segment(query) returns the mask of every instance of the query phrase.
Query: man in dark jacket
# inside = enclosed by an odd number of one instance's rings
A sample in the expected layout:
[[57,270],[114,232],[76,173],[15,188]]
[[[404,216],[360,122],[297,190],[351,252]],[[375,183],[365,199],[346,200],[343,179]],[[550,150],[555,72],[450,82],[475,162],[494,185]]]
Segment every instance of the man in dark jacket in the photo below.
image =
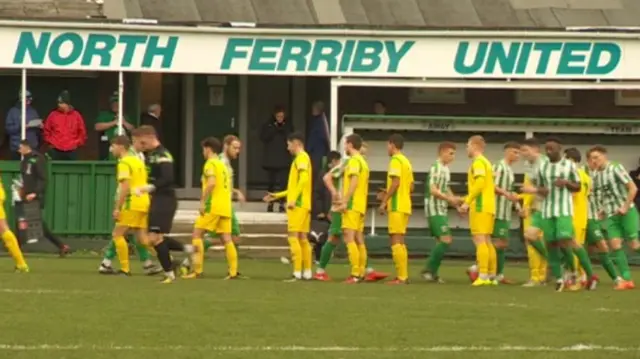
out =
[[[19,147],[19,152],[22,156],[21,166],[22,188],[22,201],[28,202],[36,200],[39,201],[40,208],[44,210],[45,198],[45,193],[47,182],[47,174],[46,161],[43,155],[32,149],[28,141],[22,140]],[[70,250],[69,246],[65,244],[51,232],[45,222],[42,220],[42,227],[45,238],[57,247],[61,256],[68,254]]]
[[163,141],[162,128],[162,124],[160,119],[162,111],[161,104],[153,104],[148,107],[147,112],[142,114],[140,118],[140,126],[145,125],[153,127],[156,133],[157,139],[161,142]]
[[[22,109],[21,96],[16,105],[9,110],[6,117],[5,129],[9,137],[9,142],[12,160],[20,160],[20,155],[18,151],[19,144],[22,138]],[[25,95],[26,97],[26,132],[25,130],[26,139],[29,143],[31,147],[36,149],[40,146],[42,134],[42,120],[36,110],[31,106],[32,100],[32,95],[28,90]]]
[[[291,156],[287,148],[287,136],[294,131],[293,126],[285,117],[285,113],[283,107],[276,107],[272,117],[263,124],[260,135],[260,138],[264,145],[262,166],[268,174],[268,192],[272,193],[280,191],[285,189],[287,184],[287,172],[291,163]],[[279,202],[279,208],[280,212],[284,212],[284,200]],[[273,212],[273,203],[269,203],[268,208],[268,212]]]
[[312,105],[312,115],[308,123],[308,138],[306,144],[306,150],[310,157],[312,165],[313,180],[313,201],[315,202],[316,198],[323,198],[322,192],[324,191],[322,179],[324,158],[330,151],[329,125],[324,110],[324,102],[318,101]]

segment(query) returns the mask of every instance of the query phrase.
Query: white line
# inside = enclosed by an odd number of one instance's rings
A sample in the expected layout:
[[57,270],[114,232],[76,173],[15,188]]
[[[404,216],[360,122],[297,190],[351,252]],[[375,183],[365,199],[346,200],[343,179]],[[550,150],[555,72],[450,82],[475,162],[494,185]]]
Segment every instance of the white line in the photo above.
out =
[[54,294],[58,295],[63,294],[86,294],[91,293],[91,291],[75,290],[63,290],[41,289],[22,289],[4,288],[0,288],[0,293],[13,294],[35,294],[39,295],[48,294]]
[[308,346],[192,346],[188,345],[180,346],[140,346],[118,345],[88,345],[80,344],[76,345],[46,344],[34,345],[0,344],[0,351],[182,351],[186,350],[218,352],[640,352],[640,347],[634,347],[607,346],[591,344],[577,344],[569,346],[554,347],[546,346],[524,346],[512,345],[490,346],[446,346],[402,347],[380,347]]

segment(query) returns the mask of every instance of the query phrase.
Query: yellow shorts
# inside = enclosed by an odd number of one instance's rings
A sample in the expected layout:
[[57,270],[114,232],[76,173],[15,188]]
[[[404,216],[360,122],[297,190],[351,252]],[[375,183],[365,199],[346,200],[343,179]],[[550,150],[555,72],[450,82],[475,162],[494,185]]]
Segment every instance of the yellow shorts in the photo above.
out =
[[231,233],[231,217],[220,216],[220,215],[210,213],[206,213],[203,215],[201,215],[197,218],[194,226],[196,229],[205,230],[209,232],[214,232],[218,234],[226,234]]
[[[575,239],[580,245],[584,245],[584,244],[586,240],[586,227],[580,226],[576,226],[574,223],[574,231]],[[582,228],[579,227],[584,227]]]
[[296,208],[287,210],[287,227],[289,233],[310,233],[310,224],[311,218],[309,210],[303,208],[296,207]]
[[364,214],[355,211],[348,210],[342,214],[342,229],[353,230],[353,231],[362,232],[364,231]]
[[147,228],[148,224],[148,213],[143,212],[139,211],[124,210],[121,211],[115,225],[122,227],[135,228]]
[[469,212],[470,226],[470,230],[472,235],[492,235],[494,227],[494,220],[495,216],[494,214],[478,212]]
[[402,235],[406,234],[407,229],[409,220],[409,214],[398,212],[388,212],[388,233],[391,234],[402,234]]

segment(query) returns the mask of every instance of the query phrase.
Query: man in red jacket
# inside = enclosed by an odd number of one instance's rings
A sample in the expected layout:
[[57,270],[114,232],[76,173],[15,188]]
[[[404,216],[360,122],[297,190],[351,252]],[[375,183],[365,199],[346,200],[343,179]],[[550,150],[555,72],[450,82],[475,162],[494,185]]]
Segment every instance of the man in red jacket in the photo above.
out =
[[77,160],[77,155],[76,150],[80,147],[85,144],[87,137],[84,120],[81,114],[70,105],[70,94],[65,90],[58,96],[58,108],[50,113],[44,123],[44,139],[50,148],[48,152],[51,159],[56,160]]

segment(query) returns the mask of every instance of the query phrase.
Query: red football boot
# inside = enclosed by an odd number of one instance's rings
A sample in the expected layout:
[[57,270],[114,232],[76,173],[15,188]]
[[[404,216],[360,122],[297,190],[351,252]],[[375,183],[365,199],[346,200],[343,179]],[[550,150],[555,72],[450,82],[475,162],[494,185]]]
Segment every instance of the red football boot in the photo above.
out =
[[331,280],[329,276],[325,273],[327,272],[322,272],[324,273],[316,273],[313,278],[316,280],[321,281],[329,281]]
[[360,282],[359,278],[358,277],[350,276],[343,282],[346,284],[356,284]]
[[468,275],[469,279],[472,283],[476,281],[478,279],[479,275],[477,271],[473,271],[469,269],[467,269],[466,274]]
[[365,275],[365,282],[375,282],[380,281],[386,279],[389,275],[389,274],[381,272],[375,271],[375,270],[370,272]]

